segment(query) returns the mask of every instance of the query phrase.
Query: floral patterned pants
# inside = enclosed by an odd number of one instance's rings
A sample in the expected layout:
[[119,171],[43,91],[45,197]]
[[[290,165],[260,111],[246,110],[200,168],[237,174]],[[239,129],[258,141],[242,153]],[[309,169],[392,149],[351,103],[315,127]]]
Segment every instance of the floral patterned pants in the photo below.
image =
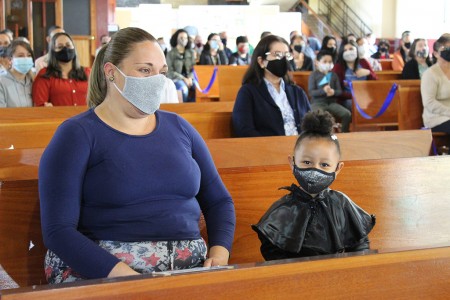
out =
[[[162,272],[160,271],[187,269],[197,267],[201,267],[206,259],[207,249],[206,245],[203,239],[195,240],[168,241],[128,242],[106,241],[102,240],[97,242],[99,246],[106,250],[136,271],[141,273]],[[66,264],[52,251],[48,250],[45,259],[45,270],[47,281],[51,284],[76,281],[84,279],[81,275],[76,273],[73,269]]]

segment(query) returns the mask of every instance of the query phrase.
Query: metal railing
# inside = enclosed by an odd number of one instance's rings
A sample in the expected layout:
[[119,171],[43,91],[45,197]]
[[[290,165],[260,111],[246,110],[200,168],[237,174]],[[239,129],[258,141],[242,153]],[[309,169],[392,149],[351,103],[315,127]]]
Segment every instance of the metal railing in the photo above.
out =
[[319,0],[318,5],[318,15],[324,17],[326,22],[336,31],[338,32],[340,36],[345,36],[352,33],[358,36],[363,36],[368,33],[372,31],[370,27],[361,19],[355,11],[342,0]]

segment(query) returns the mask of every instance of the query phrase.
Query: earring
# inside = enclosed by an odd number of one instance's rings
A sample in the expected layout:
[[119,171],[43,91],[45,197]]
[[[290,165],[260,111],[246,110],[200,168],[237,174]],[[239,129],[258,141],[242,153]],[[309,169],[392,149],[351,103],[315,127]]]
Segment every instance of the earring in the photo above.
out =
[[115,76],[110,76],[109,79],[110,82],[113,82],[115,78],[113,77]]

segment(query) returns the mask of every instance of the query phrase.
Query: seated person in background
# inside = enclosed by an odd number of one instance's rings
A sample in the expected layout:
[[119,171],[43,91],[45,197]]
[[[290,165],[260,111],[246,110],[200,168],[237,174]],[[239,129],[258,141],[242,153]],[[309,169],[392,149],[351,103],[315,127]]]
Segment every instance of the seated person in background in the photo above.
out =
[[371,56],[372,58],[377,59],[390,59],[389,51],[390,47],[390,45],[388,41],[386,40],[380,40],[378,44],[378,49],[376,53]]
[[167,76],[174,81],[177,90],[181,92],[182,96],[183,102],[195,102],[195,96],[193,99],[189,98],[189,90],[193,90],[195,94],[195,89],[193,81],[194,76],[193,73],[193,68],[195,64],[195,57],[194,52],[191,48],[191,43],[188,37],[188,33],[183,29],[178,29],[172,36],[170,40],[171,49],[166,56],[168,68],[168,72]]
[[224,51],[224,46],[218,34],[212,32],[208,37],[208,42],[205,44],[199,60],[199,65],[228,65],[228,59]]
[[422,100],[424,108],[423,113],[423,120],[424,124],[427,128],[431,128],[433,132],[445,132],[450,135],[450,49],[450,34],[446,33],[439,38],[433,45],[434,55],[438,62],[426,70],[423,74],[421,81],[421,90]]
[[41,70],[36,77],[33,85],[32,96],[35,106],[73,106],[86,105],[86,101],[90,68],[80,66],[79,60],[74,43],[70,35],[66,33],[56,33],[52,38],[50,43],[51,49],[48,55],[48,67]]
[[294,184],[284,188],[291,192],[275,202],[262,217],[258,223],[251,227],[256,231],[261,242],[261,253],[265,260],[272,260],[368,250],[370,244],[368,236],[375,224],[375,216],[368,214],[343,193],[328,189],[345,164],[340,161],[340,146],[337,138],[333,133],[333,118],[328,112],[311,112],[306,115],[302,124],[302,132],[295,145],[293,156],[289,156],[289,161],[298,185]]
[[34,74],[31,69],[34,65],[34,54],[29,44],[25,42],[14,40],[7,50],[7,56],[11,61],[11,69],[8,70],[6,75],[0,77],[0,107],[29,107],[33,106],[32,97],[31,98],[32,85],[34,78]]
[[269,35],[271,35],[273,34],[269,31],[263,31],[260,36],[260,40]]
[[64,29],[58,26],[50,26],[48,29],[48,34],[46,38],[46,39],[48,46],[48,52],[42,56],[36,59],[35,64],[36,71],[37,75],[39,73],[41,69],[46,68],[48,65],[49,58],[48,55],[51,51],[51,40],[56,33],[66,32],[64,30]]
[[7,50],[12,41],[10,37],[5,31],[1,31],[0,34],[0,76],[4,75],[8,72],[6,71],[10,69],[11,65],[10,59],[9,59],[7,54]]
[[368,44],[366,39],[364,38],[357,38],[356,42],[358,46],[358,57],[361,59],[365,59],[370,65],[374,71],[382,71],[382,67],[379,61],[378,60],[373,58],[368,55]]
[[349,33],[346,37],[346,39],[350,41],[354,41],[355,43],[357,42],[357,38],[355,34],[351,33]]
[[343,105],[350,111],[352,111],[352,96],[351,91],[347,83],[348,81],[363,80],[376,80],[377,78],[369,63],[364,59],[358,59],[357,46],[355,42],[343,40],[342,43],[337,61],[332,71],[338,75],[343,92],[340,99],[343,101]]
[[101,48],[102,47],[110,42],[111,38],[109,35],[102,35],[100,38],[101,45],[96,49],[95,57],[97,55]]
[[301,35],[296,35],[291,38],[290,48],[293,54],[294,59],[290,61],[291,69],[289,70],[296,71],[313,71],[313,62],[312,58],[305,54],[304,50],[307,46],[307,43]]
[[327,51],[328,52],[332,55],[333,59],[333,63],[335,63],[337,59],[337,42],[335,37],[331,36],[328,35],[323,38],[322,43],[321,50]]
[[196,63],[199,59],[204,46],[202,38],[200,35],[196,35],[194,41],[194,45],[193,49],[195,56]]
[[237,37],[236,42],[237,52],[233,53],[230,57],[229,62],[230,65],[249,65],[251,62],[251,57],[249,53],[249,45],[248,40],[246,36],[241,36]]
[[[321,44],[318,38],[314,37],[315,36],[311,36],[306,39],[308,39],[308,43],[310,47],[314,52],[316,55],[321,49]],[[313,58],[312,55],[311,58]]]
[[270,34],[259,42],[254,51],[251,64],[243,77],[243,84],[238,93],[232,115],[232,122],[235,136],[242,137],[297,135],[301,132],[300,125],[305,113],[310,110],[309,102],[305,93],[301,88],[291,83],[288,74],[288,61],[293,58],[289,50],[289,45],[283,38]]
[[340,96],[342,92],[338,76],[331,71],[334,67],[331,54],[325,51],[320,51],[317,56],[316,66],[316,70],[311,73],[309,77],[308,88],[308,92],[311,97],[311,110],[316,111],[321,110],[330,112],[334,116],[342,123],[342,132],[349,132],[349,127],[351,120],[351,112],[343,106],[337,102],[338,97]]
[[377,52],[378,51],[378,47],[376,44],[376,37],[374,33],[373,33],[370,32],[365,35],[365,38],[368,44],[368,55],[371,56]]
[[227,46],[227,41],[228,41],[227,37],[227,33],[224,31],[219,33],[220,38],[223,45],[223,50],[227,57],[229,60],[232,53],[232,52]]
[[409,53],[411,47],[411,43],[413,40],[410,31],[406,31],[402,33],[402,37],[399,43],[399,47],[397,51],[394,52],[393,56],[392,67],[394,71],[402,71],[405,64],[410,58]]
[[[165,57],[155,38],[142,29],[127,27],[116,32],[108,46],[101,49],[94,63],[88,97],[91,109],[64,122],[58,129],[42,156],[39,168],[39,190],[43,239],[48,250],[45,260],[45,274],[50,283],[70,282],[83,279],[125,276],[146,273],[222,265],[227,265],[234,234],[235,215],[233,202],[219,175],[204,141],[196,130],[178,115],[158,110],[164,92],[166,65]],[[199,222],[202,211],[205,217],[208,234],[208,247],[200,235]]]
[[427,40],[419,38],[420,39],[415,39],[411,46],[409,53],[410,60],[406,63],[403,69],[402,74],[402,79],[421,79],[423,74],[432,64],[429,54],[428,44]]

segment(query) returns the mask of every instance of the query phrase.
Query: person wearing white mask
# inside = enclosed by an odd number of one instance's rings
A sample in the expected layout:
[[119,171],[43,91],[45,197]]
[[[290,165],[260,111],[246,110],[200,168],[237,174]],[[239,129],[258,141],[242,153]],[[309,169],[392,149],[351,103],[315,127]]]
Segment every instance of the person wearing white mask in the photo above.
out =
[[[50,284],[98,278],[126,276],[173,270],[227,265],[234,236],[235,214],[233,202],[219,175],[204,141],[192,125],[176,114],[159,110],[160,102],[165,93],[167,66],[165,57],[155,38],[140,28],[129,27],[117,31],[108,45],[102,48],[95,59],[89,83],[88,101],[90,110],[67,120],[60,125],[41,158],[39,169],[39,191],[43,240],[48,250],[45,260],[45,273]],[[199,220],[202,212],[205,217],[208,234],[208,246],[200,235]]]
[[368,61],[374,71],[382,71],[382,66],[378,60],[373,58],[369,55],[369,46],[367,40],[364,38],[357,38],[356,42],[358,46],[358,56],[360,59],[364,59]]
[[7,55],[11,62],[11,67],[4,76],[0,76],[0,107],[29,107],[33,106],[32,97],[32,84],[34,79],[34,75],[32,71],[34,64],[34,54],[29,44],[23,41],[13,41],[7,50]]
[[351,116],[351,112],[343,106],[337,102],[338,97],[342,94],[341,86],[337,75],[331,71],[334,67],[332,54],[327,51],[318,51],[316,63],[316,70],[310,74],[308,84],[308,92],[311,98],[311,109],[314,111],[322,110],[330,112],[342,125],[341,132],[349,132],[349,126],[352,118]]
[[193,84],[193,68],[195,64],[195,54],[191,47],[191,41],[189,40],[188,33],[183,29],[178,29],[172,36],[170,40],[171,50],[167,53],[166,60],[167,58],[168,71],[167,75],[175,84],[177,90],[181,93],[183,102],[195,102],[195,97],[189,97],[190,89],[195,96],[195,88]]
[[219,35],[215,33],[211,33],[208,37],[208,42],[205,44],[199,60],[199,65],[228,65],[228,59],[224,51],[224,46],[221,40]]
[[335,72],[339,78],[343,92],[341,96],[341,100],[346,108],[351,111],[352,109],[352,95],[349,87],[347,83],[348,81],[363,80],[376,80],[377,76],[367,60],[358,58],[357,47],[356,42],[343,40],[340,49],[336,64],[334,65],[333,72]]

